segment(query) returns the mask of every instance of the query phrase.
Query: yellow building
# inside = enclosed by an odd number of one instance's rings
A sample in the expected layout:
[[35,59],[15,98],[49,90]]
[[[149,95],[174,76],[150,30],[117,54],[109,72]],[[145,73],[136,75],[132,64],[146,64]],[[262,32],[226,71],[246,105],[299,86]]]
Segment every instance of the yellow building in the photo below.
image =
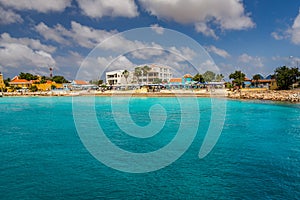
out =
[[1,92],[3,88],[4,90],[5,86],[5,83],[4,82],[2,73],[0,71],[0,90]]

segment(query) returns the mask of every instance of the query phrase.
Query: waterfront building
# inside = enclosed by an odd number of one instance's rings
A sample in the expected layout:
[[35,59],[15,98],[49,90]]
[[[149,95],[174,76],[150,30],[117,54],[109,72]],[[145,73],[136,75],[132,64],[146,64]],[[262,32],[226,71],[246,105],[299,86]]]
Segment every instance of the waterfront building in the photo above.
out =
[[0,93],[5,87],[5,83],[4,82],[2,73],[0,71]]
[[129,72],[127,79],[124,74],[123,74],[125,70],[116,70],[114,71],[106,72],[106,84],[112,86],[117,86],[129,84],[133,81],[132,80],[133,72]]
[[155,84],[159,82],[169,82],[172,77],[173,77],[172,70],[169,66],[165,66],[154,64],[150,64],[152,65],[141,65],[136,67],[144,68],[143,67],[147,66],[151,69],[146,73],[148,74],[142,74],[138,79],[140,80],[137,80],[137,77],[134,77],[134,82],[142,84]]
[[86,81],[82,80],[73,80],[70,85],[70,88],[73,90],[78,90],[89,89],[93,87],[95,85],[90,84]]
[[17,76],[15,76],[9,83],[10,86],[17,88],[27,89],[31,87],[33,83],[32,81],[24,79],[21,79]]
[[142,69],[146,66],[150,67],[146,74],[141,69],[141,75],[138,77],[136,76],[134,71],[129,71],[128,77],[124,77],[124,71],[126,70],[118,70],[106,72],[106,84],[112,86],[118,86],[136,84],[145,85],[152,84],[156,84],[164,82],[169,82],[169,81],[172,77],[172,71],[170,67],[153,64],[149,65],[142,65],[134,67]]

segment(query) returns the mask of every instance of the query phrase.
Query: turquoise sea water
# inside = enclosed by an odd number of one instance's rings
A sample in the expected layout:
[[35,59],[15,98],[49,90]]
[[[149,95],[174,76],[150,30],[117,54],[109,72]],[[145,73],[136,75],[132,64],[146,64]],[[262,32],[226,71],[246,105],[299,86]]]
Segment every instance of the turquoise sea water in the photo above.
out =
[[[22,98],[0,98],[0,105],[0,199],[300,199],[300,104],[261,102],[239,101],[227,100],[227,105],[225,123],[220,137],[214,149],[203,159],[199,159],[198,154],[205,135],[208,129],[211,115],[211,101],[207,98],[197,98],[201,117],[197,134],[188,150],[177,160],[170,165],[157,171],[146,173],[125,173],[108,167],[94,158],[84,146],[76,130],[73,118],[72,105],[72,98],[64,97],[26,97]],[[103,130],[113,143],[126,150],[134,152],[147,153],[163,147],[170,142],[175,135],[180,123],[180,105],[176,98],[132,98],[128,107],[133,121],[139,125],[144,126],[149,122],[149,109],[154,103],[165,107],[167,119],[161,132],[152,137],[143,139],[128,136],[118,128],[111,112],[111,97],[96,97],[95,103],[96,116]],[[193,126],[194,109],[184,110],[191,116],[191,121],[187,121],[189,126]],[[79,97],[83,109],[91,97]],[[124,113],[120,112],[115,114],[122,117]]]

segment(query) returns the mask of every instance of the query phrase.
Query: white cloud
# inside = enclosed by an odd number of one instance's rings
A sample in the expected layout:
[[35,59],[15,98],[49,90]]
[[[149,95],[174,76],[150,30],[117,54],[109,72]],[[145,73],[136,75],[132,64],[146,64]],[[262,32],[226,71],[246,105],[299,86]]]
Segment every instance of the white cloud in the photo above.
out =
[[62,25],[58,24],[52,28],[47,26],[47,25],[42,22],[35,27],[35,30],[41,34],[45,39],[54,41],[59,43],[62,44],[68,45],[73,44],[81,46],[87,48],[92,48],[99,44],[100,42],[113,35],[116,31],[106,32],[108,31],[103,30],[99,30],[86,26],[80,24],[72,20],[71,25],[71,30],[69,30],[65,29]]
[[20,15],[16,13],[11,10],[4,10],[1,6],[0,8],[0,24],[7,24],[18,23],[22,23],[23,21],[23,20]]
[[287,37],[284,33],[280,32],[276,31],[278,32],[272,32],[271,35],[275,40],[281,40],[287,38]]
[[0,65],[8,67],[19,67],[26,66],[45,67],[54,66],[56,62],[55,61],[50,54],[44,51],[40,50],[34,50],[27,46],[22,44],[14,43],[4,43],[0,45]]
[[8,33],[4,33],[0,35],[0,44],[7,43],[11,43],[22,44],[31,48],[35,50],[41,50],[47,52],[52,53],[57,49],[54,47],[49,45],[49,46],[43,44],[38,40],[27,38],[12,38]]
[[12,8],[18,10],[35,10],[39,12],[46,13],[50,11],[62,11],[67,7],[71,5],[71,1],[73,0],[53,0],[49,1],[41,0],[16,0],[0,0],[0,4],[4,5],[3,6]]
[[79,6],[85,15],[86,15],[92,18],[100,18],[104,16],[108,16],[115,17],[119,16],[124,17],[128,17],[130,18],[138,16],[137,6],[136,5],[134,1],[135,0],[115,0],[111,1],[103,0],[77,0]]
[[218,26],[222,30],[244,30],[249,28],[253,28],[255,25],[251,18],[250,19],[249,14],[245,13],[244,7],[242,1],[238,0],[233,0],[221,1],[217,0],[203,1],[188,0],[184,1],[176,0],[153,0],[149,1],[145,0],[139,0],[143,8],[148,11],[152,15],[154,15],[161,19],[173,20],[179,23],[186,24],[194,24],[197,31],[201,32],[208,36],[216,37],[214,32],[209,25],[213,24]]
[[71,24],[72,29],[70,34],[71,36],[80,46],[88,48],[92,48],[94,47],[107,38],[111,36],[117,32],[115,31],[108,32],[104,30],[98,30],[90,27],[84,26],[76,22],[72,21]]
[[294,20],[293,25],[285,30],[278,30],[271,33],[271,36],[276,40],[290,39],[293,44],[300,45],[300,8],[299,11],[298,15]]
[[299,13],[297,17],[295,18],[292,28],[290,30],[291,35],[291,39],[294,44],[300,45],[300,10],[299,8]]
[[53,28],[48,27],[47,25],[42,22],[35,26],[35,30],[40,34],[47,40],[51,40],[61,44],[70,44],[70,42],[65,38],[66,32],[69,32],[59,24],[57,25]]
[[202,33],[203,35],[213,37],[215,39],[219,39],[219,37],[218,37],[213,29],[209,27],[208,26],[207,24],[203,22],[198,22],[200,23],[196,23],[195,26],[195,30],[198,32]]
[[240,56],[239,55],[238,62],[246,64],[248,64],[249,67],[262,67],[264,66],[263,61],[263,59],[259,57],[253,57],[245,53],[243,54]]
[[215,54],[221,57],[226,58],[230,57],[230,54],[226,51],[222,49],[220,49],[212,45],[205,47],[207,51]]
[[92,80],[100,78],[103,78],[105,72],[108,71],[123,69],[133,70],[133,69],[135,65],[125,56],[122,55],[118,57],[117,58],[112,56],[104,57],[99,56],[97,57],[87,57],[82,63],[77,73],[77,78],[79,79],[88,80]]
[[152,30],[154,30],[157,34],[161,34],[160,35],[164,33],[164,28],[160,26],[157,24],[153,24],[150,26]]

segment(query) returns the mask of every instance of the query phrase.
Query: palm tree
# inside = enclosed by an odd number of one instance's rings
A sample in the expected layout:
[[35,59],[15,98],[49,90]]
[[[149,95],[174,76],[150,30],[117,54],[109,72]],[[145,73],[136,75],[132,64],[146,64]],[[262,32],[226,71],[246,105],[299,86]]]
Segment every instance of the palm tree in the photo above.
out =
[[148,85],[148,72],[152,69],[148,66],[146,65],[141,69],[144,77],[145,75],[147,78],[146,84],[147,83]]
[[258,85],[258,80],[262,79],[261,78],[261,75],[259,74],[255,74],[252,79],[256,81],[255,82],[256,88]]
[[142,74],[142,70],[141,67],[136,67],[134,71],[134,76],[138,77],[137,78],[137,83],[139,83],[139,78]]
[[217,74],[215,79],[216,79],[217,82],[221,82],[223,80],[224,76],[221,74]]
[[245,79],[245,74],[243,72],[239,71],[234,71],[236,72],[232,73],[229,75],[229,79],[234,79],[233,81],[235,86],[239,87],[238,88],[238,91],[240,91],[240,87],[241,87]]
[[129,71],[128,70],[124,70],[122,74],[123,74],[126,81],[126,89],[127,91],[128,79],[129,75]]

